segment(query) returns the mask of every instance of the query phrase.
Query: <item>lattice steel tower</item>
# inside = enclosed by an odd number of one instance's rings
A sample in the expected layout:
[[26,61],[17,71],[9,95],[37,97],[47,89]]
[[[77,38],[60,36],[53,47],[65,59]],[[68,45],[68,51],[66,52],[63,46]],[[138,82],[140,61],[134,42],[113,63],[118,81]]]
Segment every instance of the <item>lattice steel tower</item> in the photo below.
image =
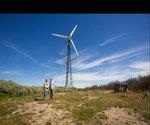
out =
[[65,87],[73,87],[73,82],[72,73],[71,60],[71,48],[70,43],[71,43],[68,39],[67,46],[67,55],[66,68],[66,82]]

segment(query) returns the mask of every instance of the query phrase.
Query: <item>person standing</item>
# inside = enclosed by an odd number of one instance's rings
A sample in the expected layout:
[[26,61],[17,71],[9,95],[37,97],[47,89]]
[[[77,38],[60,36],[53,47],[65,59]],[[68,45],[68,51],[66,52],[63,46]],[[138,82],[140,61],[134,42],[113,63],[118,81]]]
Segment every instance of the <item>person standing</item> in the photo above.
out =
[[55,88],[55,82],[50,78],[49,88],[50,92],[50,97],[53,101],[53,96]]
[[49,84],[47,79],[45,79],[44,87],[43,92],[44,90],[44,95],[43,99],[47,99],[48,98],[49,88]]

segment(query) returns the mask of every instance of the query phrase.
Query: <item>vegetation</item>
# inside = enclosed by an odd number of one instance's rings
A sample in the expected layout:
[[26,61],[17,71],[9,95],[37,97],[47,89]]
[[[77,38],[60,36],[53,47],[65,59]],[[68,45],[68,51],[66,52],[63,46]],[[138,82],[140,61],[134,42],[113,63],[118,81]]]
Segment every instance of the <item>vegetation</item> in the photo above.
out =
[[[126,80],[127,83],[130,91],[127,93],[114,93],[112,89],[111,91],[109,90],[114,88],[113,87],[114,82],[104,86],[94,86],[84,89],[67,89],[59,87],[55,92],[53,101],[49,100],[37,100],[38,104],[52,104],[54,109],[64,109],[69,111],[72,118],[76,121],[80,121],[97,120],[99,124],[101,119],[107,119],[107,116],[105,116],[104,111],[109,108],[113,107],[126,108],[135,112],[139,113],[144,117],[146,122],[150,121],[150,112],[149,102],[150,96],[149,89],[150,91],[149,85],[150,87],[149,81],[150,76],[145,76],[143,77],[139,76],[139,78]],[[42,87],[28,87],[17,84],[11,81],[8,81],[0,80],[0,124],[5,125],[12,125],[14,124],[19,125],[21,124],[26,125],[30,124],[27,122],[31,119],[32,115],[32,114],[17,114],[10,115],[17,109],[19,105],[24,105],[24,103],[33,101],[35,97],[40,96],[42,91]],[[39,112],[41,116],[44,114],[44,110],[37,111]],[[48,120],[45,124],[52,124],[52,120]],[[131,114],[131,112],[128,113]]]
[[10,80],[9,81],[1,80],[0,81],[0,101],[2,98],[11,97],[20,97],[30,95],[35,95],[41,93],[42,89],[42,87],[37,87],[39,86],[35,87],[36,86],[29,87],[21,85],[18,84]]
[[[28,123],[26,117],[27,116],[20,115],[8,116],[19,107],[16,106],[19,105],[23,105],[24,103],[33,101],[34,98],[39,95],[42,91],[42,87],[34,87],[36,86],[29,87],[18,84],[10,80],[9,81],[1,80],[0,81],[0,124],[3,125],[28,125]],[[8,117],[10,118],[7,118]]]
[[125,81],[117,81],[111,82],[106,85],[102,85],[98,86],[99,85],[94,85],[90,87],[85,88],[86,90],[90,90],[103,89],[113,90],[114,86],[114,84],[120,84],[124,82],[127,83],[128,87],[129,90],[138,91],[150,91],[150,75],[146,75],[148,76],[138,76],[138,78],[131,78]]
[[95,91],[93,95],[93,91],[89,92],[88,90],[87,93],[89,93],[94,97],[98,97],[87,102],[80,107],[78,108],[74,108],[73,113],[75,117],[81,120],[86,120],[92,118],[96,113],[101,112],[107,109],[107,108],[114,107],[127,108],[132,109],[136,112],[140,112],[142,115],[150,120],[149,103],[149,97],[145,98],[143,98],[144,93],[137,93],[133,92],[127,93],[100,93],[99,90]]

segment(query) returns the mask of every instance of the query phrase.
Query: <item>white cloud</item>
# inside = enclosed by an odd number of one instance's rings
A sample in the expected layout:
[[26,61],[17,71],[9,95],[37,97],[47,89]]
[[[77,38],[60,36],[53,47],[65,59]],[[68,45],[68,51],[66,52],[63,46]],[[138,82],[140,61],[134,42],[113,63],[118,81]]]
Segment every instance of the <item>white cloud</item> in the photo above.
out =
[[77,58],[72,61],[72,67],[77,69],[80,70],[80,67],[84,67],[84,65],[86,62],[87,61],[88,61],[93,58],[93,55],[86,53],[87,54],[83,54],[81,55]]
[[104,42],[99,44],[99,46],[104,46],[115,41],[120,38],[126,35],[126,33],[123,33],[119,35],[108,39],[104,41]]
[[143,53],[148,48],[146,47],[138,47],[140,48],[136,48],[129,50],[127,50],[123,52],[118,52],[112,55],[102,58],[96,59],[92,61],[89,62],[88,60],[94,57],[90,56],[88,58],[88,53],[86,54],[87,56],[82,57],[84,58],[80,57],[79,59],[77,59],[76,63],[73,64],[73,68],[75,68],[79,70],[83,70],[91,68],[102,65],[102,64],[107,63],[111,63],[121,61],[131,57],[139,55]]
[[55,68],[52,64],[44,63],[42,64],[41,65],[41,66],[49,69],[55,71],[53,70],[58,71],[62,71],[62,69],[60,68]]
[[64,65],[66,62],[66,57],[62,57],[64,58],[58,59],[56,60],[55,63],[60,65]]
[[146,52],[147,51],[142,50],[144,51],[140,51],[136,53],[130,55],[120,58],[113,60],[110,61],[110,63],[114,63],[117,62],[128,59],[129,58],[137,56],[142,54]]
[[21,50],[16,47],[13,43],[5,41],[6,42],[2,42],[2,44],[6,47],[10,48],[15,51],[19,54],[33,61],[33,62],[37,62],[37,60],[32,57],[28,54]]
[[6,71],[1,71],[0,73],[4,75],[16,75],[21,76],[23,73],[21,71],[13,70],[4,70]]
[[[73,73],[73,79],[74,83],[73,83],[75,87],[85,87],[89,85],[90,86],[95,84],[104,83],[102,84],[107,83],[109,83],[107,82],[123,79],[125,76],[123,74],[119,74],[117,71],[115,74],[115,70],[112,74],[109,72],[102,73],[96,72],[83,72]],[[55,76],[56,83],[60,84],[65,83],[65,79],[66,75],[64,74],[60,75]]]
[[41,64],[40,66],[41,66],[54,71],[62,71],[62,68],[59,68],[54,65],[54,63],[55,63],[53,59],[50,59],[46,62]]
[[150,62],[146,61],[141,61],[143,62],[135,62],[130,65],[128,65],[132,68],[139,69],[140,70],[149,72],[150,68]]

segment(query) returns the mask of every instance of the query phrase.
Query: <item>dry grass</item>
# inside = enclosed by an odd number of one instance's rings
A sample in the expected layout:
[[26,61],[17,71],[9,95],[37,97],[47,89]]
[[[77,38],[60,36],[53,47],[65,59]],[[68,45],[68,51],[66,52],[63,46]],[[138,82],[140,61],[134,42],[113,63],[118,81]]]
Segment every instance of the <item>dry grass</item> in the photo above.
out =
[[[150,119],[150,113],[149,96],[144,97],[145,93],[137,93],[133,92],[125,93],[112,93],[108,91],[92,90],[94,91],[84,91],[72,90],[74,91],[58,92],[54,93],[54,100],[43,100],[45,101],[40,100],[39,99],[38,104],[44,104],[42,103],[52,104],[54,109],[66,109],[70,112],[71,112],[72,116],[69,116],[75,121],[84,121],[98,119],[107,119],[107,115],[106,117],[103,112],[104,111],[109,108],[114,107],[127,108],[132,109],[136,112],[140,113],[143,117],[144,116],[147,123]],[[7,119],[6,118],[12,111],[16,110],[17,106],[17,104],[22,105],[26,102],[32,102],[34,99],[34,97],[28,96],[29,97],[10,99],[6,99],[1,102],[0,103],[0,124],[4,124],[11,125],[11,124],[16,122],[16,124],[28,124],[28,122],[27,122],[29,119],[26,120],[23,118],[27,116],[20,116],[17,114]],[[98,121],[96,121],[100,124],[102,122]],[[51,124],[51,122],[47,122],[47,124]],[[41,114],[44,111],[40,111]],[[131,114],[131,111],[127,113]],[[10,110],[10,106],[11,104],[11,108]]]
[[135,112],[139,112],[140,113],[148,120],[150,120],[150,110],[149,99],[148,95],[145,99],[144,94],[146,93],[138,93],[134,92],[124,93],[113,93],[109,91],[101,91],[97,90],[89,91],[79,91],[75,90],[73,91],[62,93],[56,93],[53,101],[49,100],[42,102],[43,103],[53,103],[55,108],[59,109],[64,108],[68,109],[68,111],[71,111],[74,118],[78,120],[83,120],[92,119],[95,115],[96,113],[101,112],[107,109],[107,108],[116,107],[133,109]]

